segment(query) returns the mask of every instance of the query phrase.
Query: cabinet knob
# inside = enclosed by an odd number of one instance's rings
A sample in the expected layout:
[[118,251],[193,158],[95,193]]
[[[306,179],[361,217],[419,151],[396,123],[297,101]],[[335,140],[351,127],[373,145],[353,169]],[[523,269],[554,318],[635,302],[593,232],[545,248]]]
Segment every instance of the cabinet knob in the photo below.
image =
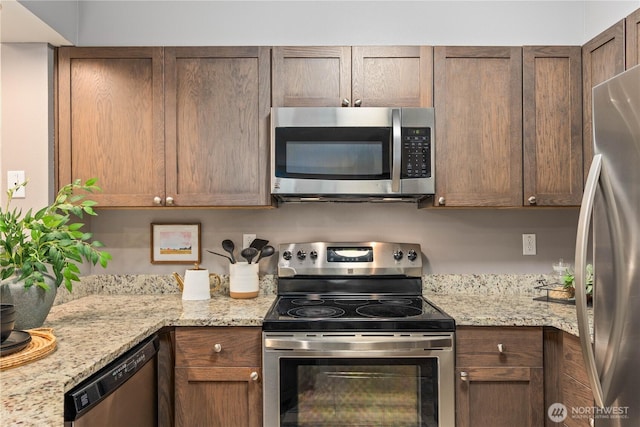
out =
[[162,204],[162,198],[158,196],[155,196],[153,199],[153,204],[157,206],[161,206]]
[[354,103],[354,107],[360,107],[362,104],[362,100],[360,99],[356,99]]
[[439,196],[438,203],[440,205],[445,205],[446,200],[445,197],[441,196],[440,198]]
[[255,371],[254,371],[250,373],[250,379],[253,381],[258,381],[259,379],[259,374]]
[[468,377],[468,373],[465,371],[461,371],[460,374],[460,379],[463,381],[467,381]]
[[166,206],[172,206],[174,205],[174,201],[173,197],[169,197],[171,196],[167,197],[166,198]]
[[536,197],[534,196],[530,196],[528,199],[529,204],[533,205],[536,204]]
[[213,346],[214,352],[219,353],[222,351],[222,347],[221,344],[217,343]]
[[341,103],[342,107],[349,107],[350,105],[350,100],[346,98],[344,98]]
[[504,353],[504,345],[501,343],[500,342],[497,346],[498,350],[500,353]]

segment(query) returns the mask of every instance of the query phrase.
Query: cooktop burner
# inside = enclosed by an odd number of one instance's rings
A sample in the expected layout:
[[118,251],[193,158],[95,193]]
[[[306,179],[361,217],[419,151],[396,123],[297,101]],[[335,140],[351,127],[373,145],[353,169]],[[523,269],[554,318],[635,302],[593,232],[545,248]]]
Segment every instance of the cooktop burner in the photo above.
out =
[[341,296],[314,296],[306,298],[301,297],[281,296],[275,302],[265,318],[263,326],[264,330],[308,330],[312,329],[323,330],[383,329],[390,330],[404,329],[425,330],[454,330],[455,326],[453,320],[421,296],[408,296],[374,297],[369,298]]

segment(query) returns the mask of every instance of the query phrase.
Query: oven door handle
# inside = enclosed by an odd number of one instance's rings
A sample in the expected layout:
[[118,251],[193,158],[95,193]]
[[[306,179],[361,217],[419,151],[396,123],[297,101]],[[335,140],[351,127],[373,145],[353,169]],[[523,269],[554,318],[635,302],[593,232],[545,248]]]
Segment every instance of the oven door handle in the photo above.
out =
[[403,337],[399,338],[391,337],[376,337],[366,338],[355,336],[346,336],[341,339],[337,337],[323,337],[316,339],[311,338],[305,339],[290,339],[281,337],[275,338],[265,338],[264,344],[266,348],[270,349],[316,351],[397,351],[417,350],[440,349],[451,349],[453,345],[453,338],[443,337]]

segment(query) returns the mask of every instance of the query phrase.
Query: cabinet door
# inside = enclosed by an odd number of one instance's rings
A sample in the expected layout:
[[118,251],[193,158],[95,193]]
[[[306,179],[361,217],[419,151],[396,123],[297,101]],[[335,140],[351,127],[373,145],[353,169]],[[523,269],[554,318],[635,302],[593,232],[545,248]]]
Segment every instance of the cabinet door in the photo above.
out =
[[269,205],[268,178],[268,156],[270,73],[269,49],[258,47],[165,47],[165,88],[166,174],[167,197],[173,197],[176,206],[252,206]]
[[592,100],[592,88],[598,84],[624,71],[624,35],[625,21],[621,20],[582,46],[583,66],[583,124],[584,128],[583,133],[585,179],[586,179],[593,155]]
[[523,205],[540,206],[576,206],[580,204],[583,186],[581,52],[580,46],[555,46],[551,47],[523,47],[523,102],[524,148],[523,174],[524,184]]
[[164,197],[164,138],[163,117],[162,48],[63,48],[58,50],[58,187],[62,186],[76,179],[98,178],[98,184],[104,191],[91,195],[92,199],[105,206],[153,206],[155,197],[162,201]]
[[351,48],[337,46],[333,47],[274,47],[272,52],[273,80],[272,107],[323,106],[333,107],[342,105],[344,100],[351,104]]
[[432,48],[428,46],[366,46],[366,47],[352,47],[352,98],[354,105],[366,107],[429,107],[433,106],[432,93]]
[[218,368],[202,367],[200,368],[176,368],[175,372],[176,394],[176,426],[260,427],[262,423],[262,384],[260,380],[261,372],[258,367],[222,367]]
[[457,385],[456,402],[456,426],[461,427],[471,426],[478,427],[510,427],[514,426],[531,427],[544,425],[543,368],[511,367],[489,368],[485,367],[456,368]]
[[520,47],[434,47],[434,101],[436,113],[436,195],[434,199],[436,205],[455,206],[522,206],[522,56]]
[[640,64],[640,8],[631,14],[626,19],[626,34],[625,38],[626,50],[626,69],[632,68],[634,66]]

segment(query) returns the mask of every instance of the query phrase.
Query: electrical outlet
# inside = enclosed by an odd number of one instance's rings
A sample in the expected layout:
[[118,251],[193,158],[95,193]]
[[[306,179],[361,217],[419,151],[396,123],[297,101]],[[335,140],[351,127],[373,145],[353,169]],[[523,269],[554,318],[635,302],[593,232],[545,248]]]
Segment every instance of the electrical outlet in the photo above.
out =
[[243,248],[248,248],[256,237],[256,234],[243,234]]
[[[25,171],[7,171],[7,189],[11,189],[17,185],[25,182]],[[26,198],[26,189],[24,185],[17,190],[13,194],[13,198]]]
[[523,248],[523,255],[536,255],[536,235],[534,234],[523,234],[522,236]]

